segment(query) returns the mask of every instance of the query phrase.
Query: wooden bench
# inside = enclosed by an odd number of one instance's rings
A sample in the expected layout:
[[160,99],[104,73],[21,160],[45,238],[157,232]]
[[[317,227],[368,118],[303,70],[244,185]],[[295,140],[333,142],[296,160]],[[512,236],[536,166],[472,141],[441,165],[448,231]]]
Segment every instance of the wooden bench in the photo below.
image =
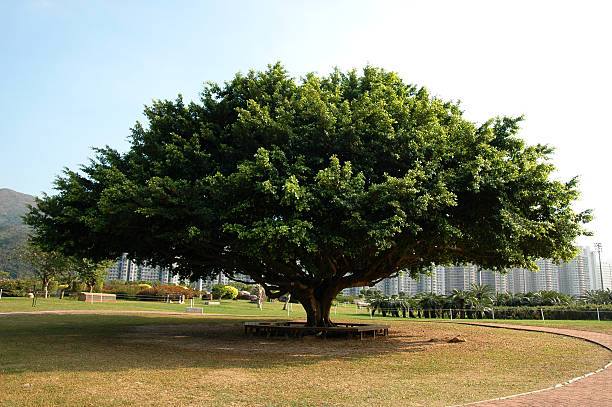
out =
[[287,322],[244,322],[245,335],[265,335],[266,337],[275,336],[283,336],[302,337],[305,335],[319,335],[323,338],[329,336],[358,336],[362,341],[365,336],[371,335],[374,339],[377,335],[382,336],[388,336],[389,325],[377,325],[354,323],[336,323],[335,326],[327,327],[314,327],[306,326],[306,322],[298,322],[291,321]]

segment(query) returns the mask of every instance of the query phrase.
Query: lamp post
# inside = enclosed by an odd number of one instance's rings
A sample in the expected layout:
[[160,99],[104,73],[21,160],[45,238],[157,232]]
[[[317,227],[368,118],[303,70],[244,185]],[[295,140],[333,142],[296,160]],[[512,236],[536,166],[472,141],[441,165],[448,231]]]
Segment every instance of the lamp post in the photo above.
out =
[[599,266],[601,282],[601,290],[604,290],[604,285],[602,268],[601,259],[602,244],[600,243],[594,243],[596,252],[597,250],[598,256]]

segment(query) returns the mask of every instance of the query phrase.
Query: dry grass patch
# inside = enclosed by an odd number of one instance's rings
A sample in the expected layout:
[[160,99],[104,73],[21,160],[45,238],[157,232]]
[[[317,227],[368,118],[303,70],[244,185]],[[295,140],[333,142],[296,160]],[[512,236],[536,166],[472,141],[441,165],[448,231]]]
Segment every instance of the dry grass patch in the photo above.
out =
[[518,325],[528,325],[533,326],[555,328],[580,330],[603,333],[610,335],[612,335],[612,321],[580,320],[549,320],[545,321],[537,320],[474,320],[477,322],[487,322]]
[[[610,352],[587,342],[548,334],[494,329],[473,326],[410,322],[392,323],[389,337],[361,341],[353,339],[296,339],[244,337],[241,318],[204,318],[135,316],[38,316],[13,318],[13,324],[7,328],[7,319],[0,320],[0,346],[3,354],[0,363],[0,405],[77,405],[116,406],[127,405],[160,406],[222,405],[233,406],[388,406],[400,404],[438,406],[473,401],[545,387],[599,368],[610,359]],[[458,334],[468,342],[451,344],[444,341]]]

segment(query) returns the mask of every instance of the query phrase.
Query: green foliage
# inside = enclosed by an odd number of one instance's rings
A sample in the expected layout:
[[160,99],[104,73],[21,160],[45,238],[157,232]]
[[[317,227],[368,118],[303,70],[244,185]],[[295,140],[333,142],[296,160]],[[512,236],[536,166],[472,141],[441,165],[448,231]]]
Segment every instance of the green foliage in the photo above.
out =
[[24,262],[30,265],[33,269],[34,278],[40,281],[46,299],[48,292],[52,290],[53,286],[50,287],[50,282],[54,282],[74,266],[72,259],[57,251],[46,251],[31,241],[19,249],[18,256]]
[[82,282],[86,285],[89,292],[98,291],[102,290],[105,278],[108,273],[108,268],[114,263],[108,260],[97,262],[84,258],[73,259],[74,268],[76,271],[81,282]]
[[233,281],[232,281],[227,284],[238,289],[238,291],[250,291],[253,289],[253,285],[250,285],[245,283]]
[[226,295],[223,297],[221,298],[228,299],[233,299],[237,297],[238,295],[238,289],[232,286],[228,285],[226,286],[225,287],[226,291]]
[[358,298],[359,297],[353,296],[347,296],[342,294],[338,294],[335,299],[338,303],[352,303],[353,301],[354,300]]
[[528,319],[541,319],[541,311],[546,319],[597,319],[597,307],[600,311],[600,319],[612,320],[612,306],[610,302],[610,290],[588,291],[585,297],[587,304],[584,304],[568,295],[552,291],[542,291],[516,294],[506,293],[493,294],[491,287],[473,284],[471,290],[453,290],[450,294],[445,296],[434,293],[419,293],[412,298],[394,297],[390,298],[382,297],[376,297],[369,300],[373,312],[380,311],[382,315],[398,316],[398,304],[404,302],[411,310],[411,316],[430,318],[450,318],[450,311],[455,319],[467,318]]
[[535,292],[512,294],[508,293],[498,294],[495,296],[494,301],[495,305],[502,306],[550,306],[557,305],[568,306],[576,304],[575,300],[571,296],[553,291],[540,291]]
[[70,286],[68,290],[69,291],[73,293],[77,293],[84,292],[88,291],[88,288],[86,284],[80,281],[74,281]]
[[159,285],[154,287],[149,288],[145,288],[138,291],[136,295],[144,297],[149,296],[153,296],[164,297],[168,295],[185,295],[186,298],[194,298],[196,295],[196,291],[181,286],[171,285]]
[[25,296],[28,292],[32,292],[34,285],[38,283],[32,279],[0,279],[0,287],[3,291],[1,296],[14,297],[20,297]]
[[[545,320],[598,320],[597,308],[590,306],[585,306],[575,305],[570,307],[564,306],[547,306],[537,307],[529,306],[507,307],[495,307],[495,314],[496,318],[505,319],[533,319],[538,320],[542,318],[542,312]],[[612,306],[599,306],[599,320],[612,320]]]
[[382,295],[382,291],[374,289],[362,289],[360,292],[361,295],[367,298],[374,297],[379,297]]
[[247,274],[275,297],[290,291],[307,309],[309,324],[328,324],[331,301],[344,287],[369,285],[405,270],[413,277],[437,264],[471,263],[493,271],[517,266],[535,269],[535,259],[542,257],[568,261],[577,252],[572,241],[584,232],[582,224],[590,219],[590,212],[574,213],[572,203],[578,195],[575,178],[566,183],[548,179],[554,168],[548,160],[552,149],[541,145],[529,146],[517,136],[521,118],[496,118],[479,125],[465,120],[458,104],[439,100],[423,88],[405,83],[394,73],[367,66],[362,73],[333,71],[327,78],[309,74],[297,83],[278,63],[266,71],[237,75],[223,86],[208,84],[202,92],[201,103],[185,104],[180,96],[174,101],[156,101],[144,111],[148,124],[136,123],[132,130],[130,150],[124,155],[110,148],[96,149],[97,157],[78,171],[67,170],[56,181],[57,195],[40,198],[25,220],[39,233],[36,242],[47,249],[96,260],[117,257],[126,250],[134,260],[173,268],[183,277],[195,280],[222,272]]
[[609,288],[605,290],[596,290],[586,291],[584,298],[585,302],[592,304],[612,304],[612,292]]
[[238,295],[238,289],[232,286],[219,284],[213,286],[211,291],[213,298],[218,299],[235,299]]
[[139,284],[130,284],[120,280],[113,280],[105,283],[102,290],[104,293],[121,294],[128,296],[134,296],[140,291],[146,288],[152,288],[150,287],[143,287]]

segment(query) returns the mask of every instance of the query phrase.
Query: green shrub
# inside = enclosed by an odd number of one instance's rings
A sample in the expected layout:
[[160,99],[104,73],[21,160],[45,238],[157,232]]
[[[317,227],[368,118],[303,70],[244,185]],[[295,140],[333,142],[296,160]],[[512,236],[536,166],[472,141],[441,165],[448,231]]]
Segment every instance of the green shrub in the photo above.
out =
[[358,298],[360,297],[354,296],[346,296],[342,294],[338,294],[335,300],[339,303],[347,303],[345,302],[352,303],[353,301],[353,300]]
[[34,284],[40,285],[40,284],[31,279],[4,279],[0,281],[0,287],[3,291],[2,295],[9,297],[21,297],[32,291]]
[[238,289],[238,291],[250,291],[253,287],[253,285],[251,285],[240,282],[239,282],[232,281],[227,284]]
[[105,293],[109,293],[122,295],[129,296],[134,296],[140,291],[146,288],[151,288],[149,287],[142,287],[136,284],[128,284],[122,281],[118,280],[107,282],[104,286],[102,291]]
[[238,289],[232,286],[228,286],[230,285],[226,286],[225,285],[226,295],[221,298],[225,299],[233,299],[237,297],[238,295]]
[[77,292],[81,292],[88,291],[87,288],[86,284],[81,282],[76,281],[72,283],[72,285],[69,291],[79,293]]
[[234,287],[227,285],[219,284],[215,284],[212,288],[211,292],[214,299],[231,299],[236,298],[238,294],[238,290]]
[[604,305],[597,307],[590,305],[577,305],[572,307],[556,306],[528,307],[495,307],[495,319],[542,319],[542,312],[545,320],[598,320],[597,310],[599,309],[599,320],[612,320],[612,305]]
[[192,298],[196,296],[196,291],[184,287],[173,285],[160,285],[155,287],[147,288],[143,289],[137,292],[136,296],[143,296],[141,297],[151,296],[164,297],[168,295],[185,295],[186,298]]
[[52,279],[49,283],[48,286],[47,291],[48,289],[48,295],[55,295],[56,291],[57,292],[59,285],[59,283],[55,280]]

